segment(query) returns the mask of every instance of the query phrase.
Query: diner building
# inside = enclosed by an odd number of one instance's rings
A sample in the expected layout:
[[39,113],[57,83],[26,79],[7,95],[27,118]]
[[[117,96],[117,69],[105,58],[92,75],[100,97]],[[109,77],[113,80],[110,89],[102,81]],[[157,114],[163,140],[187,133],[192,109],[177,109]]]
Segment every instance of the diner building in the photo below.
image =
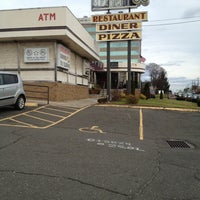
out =
[[92,62],[99,61],[99,48],[96,42],[67,7],[50,7],[46,8],[34,8],[26,9],[4,10],[0,10],[0,71],[15,71],[19,72],[24,82],[34,84],[45,85],[50,88],[50,100],[55,101],[61,101],[84,98],[88,97],[89,76],[90,64]]

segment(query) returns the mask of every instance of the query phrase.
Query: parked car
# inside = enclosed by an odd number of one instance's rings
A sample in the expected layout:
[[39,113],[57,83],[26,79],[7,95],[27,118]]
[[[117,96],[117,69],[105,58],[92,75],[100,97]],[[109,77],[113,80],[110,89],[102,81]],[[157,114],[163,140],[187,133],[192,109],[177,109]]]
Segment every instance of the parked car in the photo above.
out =
[[19,74],[10,72],[0,71],[0,106],[5,106],[14,105],[16,109],[20,110],[24,109],[26,100],[25,90],[24,92],[22,80]]
[[197,100],[197,104],[200,108],[200,99]]
[[185,100],[186,98],[186,97],[185,93],[179,93],[177,94],[176,95],[176,100]]
[[197,102],[198,100],[199,98],[200,100],[200,94],[193,94],[192,101],[193,102]]
[[192,101],[193,95],[192,93],[186,93],[186,100],[188,101]]

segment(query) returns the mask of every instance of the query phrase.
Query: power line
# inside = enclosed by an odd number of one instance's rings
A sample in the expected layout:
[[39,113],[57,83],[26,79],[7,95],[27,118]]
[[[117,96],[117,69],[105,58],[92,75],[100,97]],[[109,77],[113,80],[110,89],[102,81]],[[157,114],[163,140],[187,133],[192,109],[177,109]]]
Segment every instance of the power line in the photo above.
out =
[[175,25],[182,24],[191,23],[200,22],[200,20],[195,20],[191,21],[184,21],[180,22],[168,23],[158,24],[146,25],[142,25],[145,26],[164,26]]
[[166,21],[179,20],[188,19],[195,18],[199,18],[200,16],[196,16],[192,17],[188,17],[176,18],[166,19],[154,20],[149,21],[151,22],[162,21]]

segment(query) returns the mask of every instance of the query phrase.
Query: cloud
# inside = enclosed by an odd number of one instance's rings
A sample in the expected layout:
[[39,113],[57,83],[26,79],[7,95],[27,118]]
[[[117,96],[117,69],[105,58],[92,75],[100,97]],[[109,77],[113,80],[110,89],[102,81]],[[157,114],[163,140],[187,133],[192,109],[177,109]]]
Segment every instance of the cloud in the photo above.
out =
[[183,17],[199,17],[200,15],[200,6],[198,7],[191,8],[185,11],[183,15]]
[[177,67],[181,66],[184,62],[184,61],[179,60],[175,61],[176,60],[172,61],[170,63],[170,61],[166,63],[164,63],[158,64],[164,68],[165,67],[172,67],[176,66]]
[[146,70],[144,74],[142,74],[141,78],[142,82],[149,81],[151,80],[150,75],[148,70]]
[[[176,92],[180,90],[184,90],[184,88],[191,87],[192,83],[194,80],[195,79],[190,79],[186,77],[182,76],[180,77],[169,77],[168,79],[170,86],[170,90],[173,90],[171,91]],[[148,70],[146,70],[144,74],[143,73],[141,77],[142,81],[142,82],[149,81],[150,81],[150,76]]]
[[183,90],[184,88],[191,87],[193,79],[189,79],[186,77],[171,77],[169,78],[168,78],[170,85],[170,89],[174,90],[172,91]]
[[168,79],[173,83],[181,83],[189,81],[193,81],[192,80],[187,78],[188,77],[172,77]]

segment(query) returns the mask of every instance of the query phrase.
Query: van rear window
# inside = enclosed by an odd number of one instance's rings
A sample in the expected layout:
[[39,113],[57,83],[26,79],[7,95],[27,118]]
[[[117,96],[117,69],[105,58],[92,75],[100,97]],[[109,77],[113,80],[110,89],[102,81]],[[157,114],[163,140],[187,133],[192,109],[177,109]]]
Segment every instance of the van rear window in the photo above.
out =
[[0,74],[0,85],[11,84],[13,84],[18,83],[18,79],[17,75],[11,74]]
[[3,85],[3,76],[4,75],[0,74],[0,85]]

